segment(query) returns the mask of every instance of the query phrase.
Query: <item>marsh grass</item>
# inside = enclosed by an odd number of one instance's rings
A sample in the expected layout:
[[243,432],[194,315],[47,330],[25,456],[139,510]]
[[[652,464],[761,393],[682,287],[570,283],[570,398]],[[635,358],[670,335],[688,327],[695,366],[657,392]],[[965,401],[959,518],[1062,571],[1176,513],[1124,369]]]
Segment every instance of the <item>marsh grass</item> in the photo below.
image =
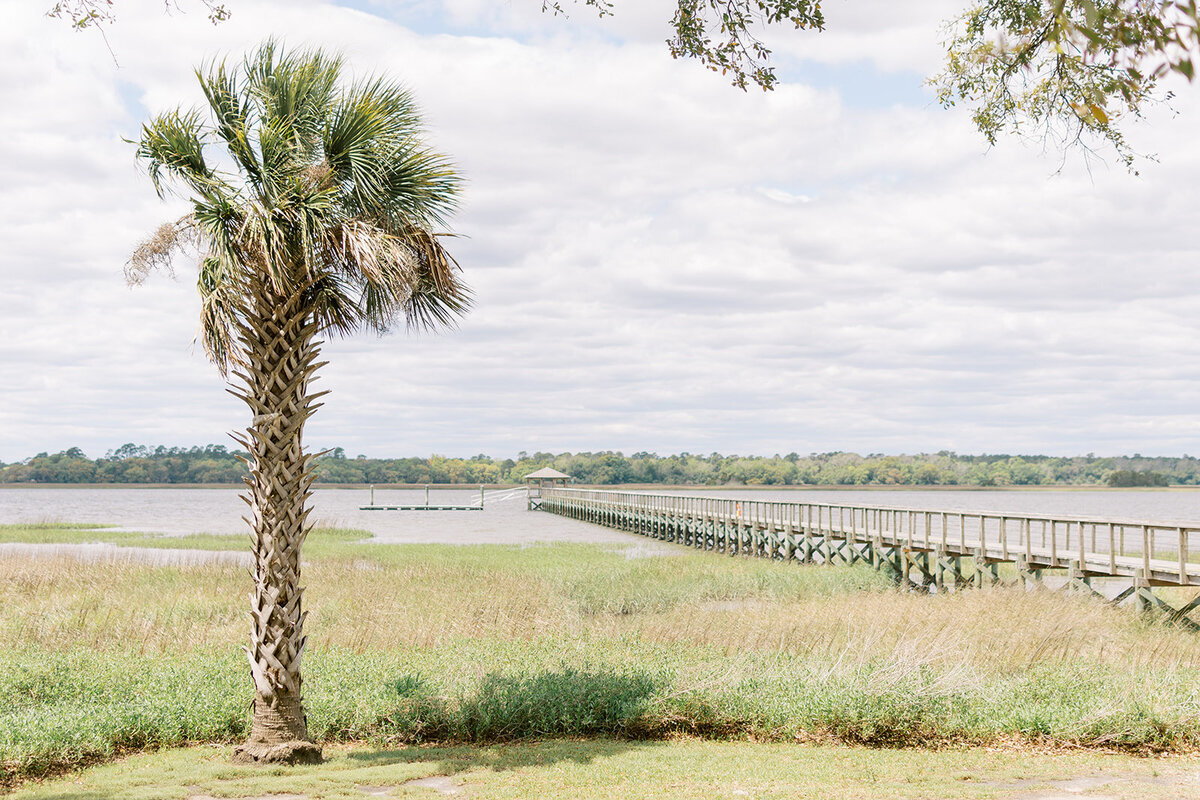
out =
[[[898,593],[869,567],[804,567],[691,552],[641,559],[586,545],[468,546],[370,544],[364,532],[320,529],[305,544],[309,645],[305,689],[311,730],[325,741],[368,740],[385,746],[424,742],[491,742],[551,736],[669,737],[679,734],[778,741],[835,741],[894,747],[1017,740],[1150,751],[1200,748],[1200,637],[1073,594],[995,589],[931,596]],[[246,569],[222,564],[164,567],[125,562],[86,564],[73,559],[5,556],[0,565],[0,781],[45,774],[130,750],[196,742],[233,741],[245,734],[250,688],[239,645],[246,637]]]
[[146,547],[164,549],[194,549],[214,551],[240,551],[246,549],[246,540],[244,536],[201,533],[174,536],[158,533],[122,530],[107,526],[45,522],[41,523],[0,525],[0,542],[38,544],[110,544],[120,547]]

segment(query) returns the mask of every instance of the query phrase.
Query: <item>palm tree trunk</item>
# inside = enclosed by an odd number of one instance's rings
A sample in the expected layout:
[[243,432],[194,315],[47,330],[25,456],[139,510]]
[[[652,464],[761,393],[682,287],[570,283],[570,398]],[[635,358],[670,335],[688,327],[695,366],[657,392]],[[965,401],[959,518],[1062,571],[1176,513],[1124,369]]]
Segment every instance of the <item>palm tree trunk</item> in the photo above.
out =
[[301,662],[305,644],[301,578],[301,548],[309,529],[311,486],[315,476],[311,468],[312,455],[303,453],[302,427],[320,404],[312,402],[322,393],[310,394],[307,385],[318,367],[316,329],[300,293],[284,298],[265,286],[253,286],[249,308],[239,331],[247,358],[242,370],[234,372],[246,384],[246,392],[230,391],[251,407],[253,419],[245,437],[235,436],[249,454],[248,491],[242,497],[251,509],[246,519],[253,529],[254,551],[251,646],[246,648],[255,690],[250,738],[234,752],[235,763],[308,763],[321,761],[321,748],[311,741],[302,702]]

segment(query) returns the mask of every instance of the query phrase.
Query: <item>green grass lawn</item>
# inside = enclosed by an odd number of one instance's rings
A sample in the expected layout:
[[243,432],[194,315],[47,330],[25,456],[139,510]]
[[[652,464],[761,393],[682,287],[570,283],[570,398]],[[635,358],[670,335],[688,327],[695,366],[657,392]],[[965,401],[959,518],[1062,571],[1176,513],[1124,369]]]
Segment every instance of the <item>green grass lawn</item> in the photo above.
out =
[[[682,549],[663,557],[629,558],[618,548],[570,544],[517,546],[386,545],[369,543],[366,532],[318,529],[305,545],[309,651],[305,659],[305,696],[311,731],[326,745],[356,740],[380,751],[432,744],[482,745],[564,737],[593,740],[576,745],[655,753],[653,742],[684,736],[787,744],[798,755],[812,750],[794,743],[938,748],[1021,743],[1028,747],[1083,747],[1141,752],[1191,752],[1200,747],[1200,637],[1082,596],[1001,588],[934,596],[900,593],[867,566],[824,568],[719,556]],[[246,734],[251,687],[240,645],[247,639],[245,567],[234,564],[151,565],[125,561],[85,563],[66,557],[38,558],[0,555],[0,786],[137,752],[190,744],[235,742]],[[27,537],[120,534],[38,525]]]
[[880,750],[846,747],[703,741],[637,742],[595,739],[522,743],[477,747],[414,747],[383,749],[343,746],[329,748],[327,762],[318,766],[267,769],[230,766],[226,748],[198,747],[135,756],[65,778],[21,787],[11,800],[190,800],[194,798],[252,798],[275,797],[357,800],[367,797],[436,797],[450,795],[503,799],[584,800],[595,798],[706,800],[721,798],[864,800],[972,800],[1099,796],[1124,800],[1178,800],[1200,790],[1200,758],[1149,759],[1089,752],[1048,754],[1003,750]]

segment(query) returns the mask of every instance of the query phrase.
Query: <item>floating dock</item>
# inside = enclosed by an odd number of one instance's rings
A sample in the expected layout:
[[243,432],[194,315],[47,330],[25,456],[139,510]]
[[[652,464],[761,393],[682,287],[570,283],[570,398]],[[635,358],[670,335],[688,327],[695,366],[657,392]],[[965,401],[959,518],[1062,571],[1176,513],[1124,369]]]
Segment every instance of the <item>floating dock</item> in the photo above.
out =
[[361,506],[359,510],[370,511],[413,511],[417,510],[440,511],[458,511],[483,510],[483,507],[479,505],[427,505],[419,504],[417,505],[373,505]]
[[371,486],[370,504],[358,508],[364,511],[466,511],[483,510],[484,505],[484,487],[480,485],[480,495],[478,504],[459,505],[447,504],[429,504],[429,486],[425,485],[425,502],[421,504],[375,504],[374,490],[375,486]]

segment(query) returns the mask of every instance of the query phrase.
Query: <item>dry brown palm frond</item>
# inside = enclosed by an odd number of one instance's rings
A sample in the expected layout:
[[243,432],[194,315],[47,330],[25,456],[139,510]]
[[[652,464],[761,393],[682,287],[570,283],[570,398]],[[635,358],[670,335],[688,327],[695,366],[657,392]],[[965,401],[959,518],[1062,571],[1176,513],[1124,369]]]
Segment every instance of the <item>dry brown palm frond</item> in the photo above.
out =
[[461,271],[459,264],[440,242],[442,238],[454,238],[456,234],[446,233],[434,233],[422,228],[413,226],[405,232],[404,241],[416,256],[418,262],[421,266],[422,277],[434,287],[437,293],[447,298],[462,297],[466,291],[466,287],[455,273]]
[[385,280],[385,265],[403,264],[407,261],[405,248],[400,240],[368,221],[360,219],[349,219],[329,232],[329,245],[336,259],[351,276],[356,272],[367,282],[378,283]]
[[147,238],[136,247],[125,266],[124,271],[127,285],[141,285],[152,271],[163,270],[172,277],[176,276],[171,262],[175,254],[199,251],[200,237],[193,215],[189,214],[173,222],[163,223]]
[[462,270],[457,262],[441,244],[440,239],[454,234],[438,234],[417,226],[411,226],[403,234],[403,240],[416,271],[416,279],[411,285],[402,309],[409,330],[431,330],[441,327],[453,327],[458,316],[471,306],[472,293],[456,274]]
[[226,269],[217,255],[210,253],[200,263],[197,286],[201,299],[201,318],[196,340],[202,342],[207,358],[217,366],[223,377],[227,377],[229,367],[243,364],[244,360],[237,330],[238,320],[246,315],[244,301],[247,291],[244,280],[240,280],[236,271]]

